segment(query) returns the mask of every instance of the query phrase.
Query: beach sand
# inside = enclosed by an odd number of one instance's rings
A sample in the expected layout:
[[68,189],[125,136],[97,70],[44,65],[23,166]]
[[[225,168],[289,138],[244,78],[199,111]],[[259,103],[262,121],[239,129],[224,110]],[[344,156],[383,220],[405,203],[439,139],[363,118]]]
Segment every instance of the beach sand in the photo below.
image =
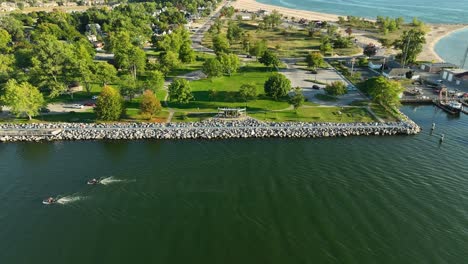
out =
[[[277,6],[259,3],[254,0],[238,0],[230,3],[233,7],[239,10],[257,11],[261,9],[266,10],[270,12],[276,10],[285,16],[290,17],[294,17],[298,19],[302,18],[310,20],[337,21],[339,16],[338,15],[309,11],[299,10]],[[426,36],[426,43],[421,54],[418,56],[418,60],[427,61],[443,61],[436,53],[434,49],[437,42],[444,37],[449,35],[455,31],[468,27],[468,25],[456,24],[428,24],[430,30]],[[362,42],[372,42],[372,39],[366,39],[362,36],[357,36],[357,38],[363,37]],[[389,53],[395,53],[390,48]]]
[[259,3],[254,0],[237,0],[230,3],[236,9],[240,10],[257,11],[261,9],[266,10],[270,12],[276,10],[284,16],[290,17],[294,17],[298,19],[302,18],[310,20],[335,21],[339,20],[338,19],[338,15],[322,13],[309,11],[306,11],[294,9],[277,6]]
[[435,46],[439,40],[451,34],[456,31],[460,30],[464,28],[468,28],[468,25],[458,24],[428,24],[430,31],[426,35],[426,44],[424,45],[422,53],[418,56],[418,60],[425,61],[435,61],[439,62],[444,60],[435,52]]

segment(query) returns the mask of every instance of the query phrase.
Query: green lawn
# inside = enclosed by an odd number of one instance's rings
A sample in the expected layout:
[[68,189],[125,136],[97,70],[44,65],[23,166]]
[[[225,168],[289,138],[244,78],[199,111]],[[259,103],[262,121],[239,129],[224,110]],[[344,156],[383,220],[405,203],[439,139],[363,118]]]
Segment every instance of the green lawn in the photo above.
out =
[[370,122],[375,121],[365,108],[346,108],[342,109],[338,107],[302,107],[297,110],[297,114],[294,110],[271,112],[263,112],[249,113],[248,115],[260,120],[280,122],[284,122],[288,121],[293,122],[341,122],[347,123],[352,122]]
[[[211,80],[207,79],[199,80],[191,82],[192,92],[195,99],[187,104],[168,103],[170,107],[187,111],[206,111],[204,112],[215,111],[219,107],[247,107],[250,111],[267,110],[277,110],[287,108],[289,105],[285,99],[279,101],[275,101],[265,96],[263,86],[268,77],[273,73],[269,69],[257,63],[252,63],[242,67],[238,73],[234,74],[230,77],[226,76],[215,78]],[[257,100],[245,102],[239,97],[238,92],[241,84],[251,83],[255,85],[259,95]]]
[[215,116],[215,113],[192,113],[180,112],[176,112],[173,117],[171,121],[172,122],[196,122],[204,120],[211,117]]
[[214,56],[214,55],[198,52],[196,52],[196,60],[193,62],[188,64],[182,63],[175,69],[174,69],[168,73],[167,77],[172,78],[189,73],[194,71],[201,70],[202,66],[206,59],[215,57]]
[[[310,37],[305,29],[283,28],[278,29],[260,30],[258,27],[258,23],[251,21],[244,21],[239,24],[242,29],[251,35],[254,40],[267,40],[269,48],[274,50],[279,57],[303,57],[311,51],[315,51],[319,50],[320,42],[320,37],[316,36]],[[333,50],[335,55],[345,56],[359,53],[362,49],[355,47],[350,48]],[[203,39],[203,44],[208,47],[212,47],[212,39],[210,33],[206,33]],[[231,48],[237,53],[246,53],[242,51],[242,47],[240,43],[232,43]],[[224,34],[227,30],[227,22],[223,30]]]

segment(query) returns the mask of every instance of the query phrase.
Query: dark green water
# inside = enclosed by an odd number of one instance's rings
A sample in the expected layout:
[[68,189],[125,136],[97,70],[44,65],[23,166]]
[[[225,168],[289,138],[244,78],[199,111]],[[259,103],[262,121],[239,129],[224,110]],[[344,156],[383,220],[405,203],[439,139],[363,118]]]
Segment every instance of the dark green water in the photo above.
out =
[[[104,142],[62,142],[35,144],[0,144],[0,263],[231,263],[466,263],[468,259],[468,175],[465,170],[468,159],[468,116],[452,119],[430,107],[414,108],[405,107],[404,111],[426,129],[421,135],[404,137],[366,137],[290,140],[166,141]],[[51,195],[63,195],[62,204],[47,206],[41,204],[41,199]],[[87,178],[112,177],[107,185],[89,186],[85,184]],[[439,147],[438,136],[431,136],[428,130],[433,121],[437,123],[436,133],[446,133],[446,141]]]

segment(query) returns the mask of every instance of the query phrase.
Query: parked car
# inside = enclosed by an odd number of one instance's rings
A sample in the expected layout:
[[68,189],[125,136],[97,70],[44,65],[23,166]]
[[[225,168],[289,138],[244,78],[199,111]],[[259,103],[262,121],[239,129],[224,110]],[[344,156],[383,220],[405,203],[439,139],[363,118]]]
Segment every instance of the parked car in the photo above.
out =
[[50,111],[51,110],[46,107],[43,107],[39,109],[39,112],[44,113],[49,113]]
[[318,90],[322,89],[319,87],[321,86],[316,85],[313,85],[312,88]]
[[87,102],[89,103],[85,103],[84,106],[89,106],[94,107],[97,105],[95,103],[91,103]]

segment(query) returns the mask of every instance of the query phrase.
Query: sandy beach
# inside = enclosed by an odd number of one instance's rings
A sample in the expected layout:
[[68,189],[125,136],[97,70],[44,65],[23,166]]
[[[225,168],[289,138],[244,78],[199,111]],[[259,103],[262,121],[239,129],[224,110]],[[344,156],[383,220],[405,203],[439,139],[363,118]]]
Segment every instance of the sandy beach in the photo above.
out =
[[[309,11],[299,10],[277,6],[259,3],[254,0],[238,0],[230,3],[233,7],[239,10],[257,11],[261,9],[269,11],[277,10],[278,11],[285,16],[290,17],[294,17],[298,19],[302,18],[310,20],[337,21],[339,16],[340,15],[331,14]],[[419,60],[428,61],[444,61],[435,53],[434,48],[437,42],[444,37],[458,30],[468,27],[468,25],[456,24],[428,24],[430,30],[426,35],[426,43],[421,54],[418,57]],[[362,39],[363,42],[373,42],[369,39]],[[364,36],[355,36],[358,38]],[[390,53],[392,53],[390,49]]]
[[274,10],[278,11],[284,16],[290,17],[294,17],[298,19],[302,18],[310,20],[334,21],[338,21],[338,15],[322,13],[310,11],[305,11],[296,9],[292,9],[278,6],[271,5],[259,3],[254,0],[237,0],[230,3],[235,8],[240,10],[257,11],[261,9],[266,10],[270,12]]
[[457,31],[468,27],[468,25],[458,24],[429,24],[430,30],[426,35],[426,44],[424,45],[422,53],[418,56],[418,60],[425,61],[444,61],[435,51],[435,46],[439,40]]

